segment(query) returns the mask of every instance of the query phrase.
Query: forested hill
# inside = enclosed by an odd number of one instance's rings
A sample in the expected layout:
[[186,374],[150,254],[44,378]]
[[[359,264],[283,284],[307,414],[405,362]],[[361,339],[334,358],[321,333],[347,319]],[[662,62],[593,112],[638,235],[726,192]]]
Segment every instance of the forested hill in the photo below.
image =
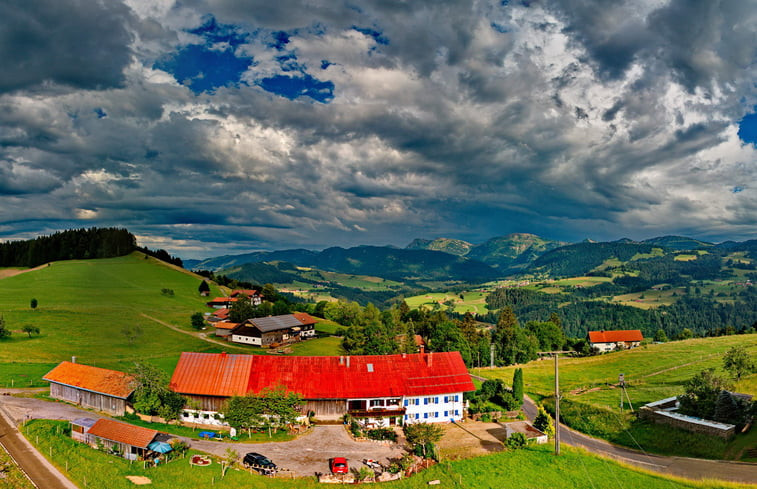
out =
[[128,230],[120,228],[90,228],[61,231],[48,236],[41,236],[31,240],[0,243],[0,267],[35,267],[53,261],[79,259],[107,258],[127,255],[136,249],[136,238]]

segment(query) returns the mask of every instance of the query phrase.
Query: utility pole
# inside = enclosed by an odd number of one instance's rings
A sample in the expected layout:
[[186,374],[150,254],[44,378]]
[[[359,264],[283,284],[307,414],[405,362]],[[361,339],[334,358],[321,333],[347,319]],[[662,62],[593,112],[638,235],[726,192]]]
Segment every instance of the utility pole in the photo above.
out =
[[555,418],[554,422],[555,434],[555,455],[560,456],[560,429],[559,406],[560,399],[559,382],[559,368],[558,357],[560,353],[570,354],[575,353],[572,351],[552,351],[548,352],[538,352],[539,355],[554,355],[555,381]]

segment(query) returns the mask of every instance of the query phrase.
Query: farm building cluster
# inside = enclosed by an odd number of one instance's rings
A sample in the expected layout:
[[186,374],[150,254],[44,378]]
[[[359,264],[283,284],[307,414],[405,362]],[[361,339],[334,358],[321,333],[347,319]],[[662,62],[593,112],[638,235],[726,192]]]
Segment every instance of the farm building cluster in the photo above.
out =
[[[223,418],[219,414],[226,400],[233,396],[256,394],[279,387],[300,395],[303,400],[302,414],[313,413],[316,419],[335,420],[347,414],[370,423],[385,423],[389,426],[417,422],[445,422],[462,420],[464,413],[463,393],[476,390],[459,352],[448,352],[384,355],[338,356],[272,356],[217,353],[185,353],[181,355],[168,387],[184,396],[195,409],[184,409],[182,420],[189,423],[224,425]],[[51,382],[51,397],[121,416],[129,409],[128,402],[134,387],[132,378],[120,372],[64,361],[43,378]]]

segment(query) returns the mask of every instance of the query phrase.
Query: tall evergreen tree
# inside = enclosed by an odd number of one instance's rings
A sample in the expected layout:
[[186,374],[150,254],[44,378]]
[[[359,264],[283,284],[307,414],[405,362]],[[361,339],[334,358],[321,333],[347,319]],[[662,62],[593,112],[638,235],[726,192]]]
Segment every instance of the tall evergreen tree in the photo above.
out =
[[523,372],[522,368],[516,368],[513,375],[513,381],[512,386],[513,396],[517,399],[520,404],[522,404],[524,399]]

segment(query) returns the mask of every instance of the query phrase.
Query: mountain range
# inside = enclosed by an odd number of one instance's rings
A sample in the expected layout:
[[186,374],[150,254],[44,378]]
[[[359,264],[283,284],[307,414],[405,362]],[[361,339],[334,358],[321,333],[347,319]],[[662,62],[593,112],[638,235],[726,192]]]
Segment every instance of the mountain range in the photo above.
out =
[[[203,269],[219,272],[251,263],[284,262],[299,266],[344,273],[376,276],[392,280],[409,281],[454,281],[479,282],[521,274],[532,274],[552,276],[574,276],[591,272],[610,260],[622,262],[650,257],[655,249],[657,254],[673,254],[691,250],[708,250],[713,253],[743,251],[757,256],[757,240],[742,242],[729,241],[717,244],[680,236],[663,236],[640,241],[625,239],[609,242],[595,242],[587,241],[572,244],[543,238],[532,234],[517,233],[490,239],[478,245],[461,240],[445,238],[413,240],[405,249],[388,246],[359,246],[351,248],[334,247],[319,251],[296,249],[221,256],[199,261],[185,260],[185,267],[197,270]],[[248,280],[257,281],[252,275]]]

